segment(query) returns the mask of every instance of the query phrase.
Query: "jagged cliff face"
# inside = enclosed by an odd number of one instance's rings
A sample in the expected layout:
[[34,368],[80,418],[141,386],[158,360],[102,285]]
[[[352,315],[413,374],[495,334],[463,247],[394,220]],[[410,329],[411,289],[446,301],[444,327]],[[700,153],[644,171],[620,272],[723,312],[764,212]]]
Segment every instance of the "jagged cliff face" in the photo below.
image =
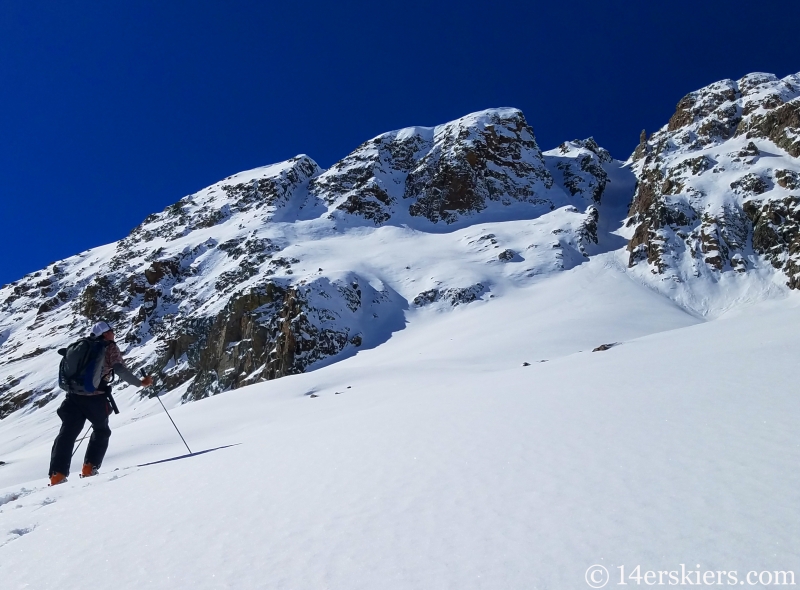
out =
[[[480,112],[435,128],[411,128],[377,136],[325,171],[307,156],[237,174],[183,199],[145,221],[121,241],[68,258],[0,289],[0,418],[23,407],[42,407],[58,395],[55,379],[59,358],[55,350],[87,332],[93,322],[102,319],[115,325],[117,339],[131,364],[157,376],[155,386],[145,393],[174,391],[187,401],[255,382],[299,373],[378,344],[404,325],[408,310],[463,305],[492,297],[493,283],[566,269],[584,261],[597,242],[598,207],[608,180],[603,168],[612,159],[591,140],[571,142],[543,155],[522,113],[514,108]],[[492,220],[516,224],[514,234],[492,231]],[[440,269],[442,262],[464,259],[457,273]]]
[[516,202],[549,206],[548,193],[553,183],[531,129],[520,111],[515,109],[497,109],[477,113],[435,128],[410,128],[381,135],[365,143],[312,182],[310,192],[326,203],[334,212],[356,215],[379,225],[392,220],[396,222],[412,217],[448,224],[484,211],[494,204],[507,206]]
[[715,281],[728,272],[743,274],[761,270],[765,262],[781,272],[785,284],[794,289],[800,287],[800,98],[800,74],[780,79],[768,74],[750,74],[737,81],[724,80],[687,95],[681,100],[668,124],[647,139],[644,134],[631,159],[639,184],[629,211],[628,226],[634,230],[628,246],[630,266],[646,265],[653,274],[679,282],[701,277]]

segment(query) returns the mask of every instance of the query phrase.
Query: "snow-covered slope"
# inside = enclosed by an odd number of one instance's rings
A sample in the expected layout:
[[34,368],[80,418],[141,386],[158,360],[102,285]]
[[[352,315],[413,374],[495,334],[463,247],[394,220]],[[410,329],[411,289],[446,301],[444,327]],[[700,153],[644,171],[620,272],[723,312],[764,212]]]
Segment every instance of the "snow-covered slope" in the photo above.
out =
[[[156,400],[146,400],[112,418],[111,448],[101,476],[47,489],[43,476],[55,425],[39,412],[6,418],[0,454],[11,462],[0,469],[0,572],[4,588],[284,588],[307,589],[330,588],[586,588],[585,570],[602,563],[614,577],[641,564],[641,571],[727,571],[743,580],[748,572],[797,570],[800,503],[798,398],[789,367],[800,350],[800,310],[794,298],[704,324],[631,278],[618,253],[609,253],[566,272],[542,276],[509,296],[458,307],[446,314],[427,307],[412,311],[408,327],[383,345],[317,371],[255,385],[174,409],[173,417],[195,452],[224,447],[199,456],[142,467],[136,465],[186,454],[181,442]],[[589,352],[600,343],[616,343],[609,351]]]

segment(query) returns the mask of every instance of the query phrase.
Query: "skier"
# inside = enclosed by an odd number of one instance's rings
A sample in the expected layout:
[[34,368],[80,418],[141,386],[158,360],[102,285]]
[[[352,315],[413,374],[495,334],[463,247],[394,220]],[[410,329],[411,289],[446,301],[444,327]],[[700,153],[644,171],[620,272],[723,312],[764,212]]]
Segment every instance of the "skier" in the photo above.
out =
[[120,351],[114,340],[114,331],[106,322],[100,321],[93,327],[90,339],[94,342],[102,339],[102,364],[100,385],[91,393],[76,391],[71,387],[57,413],[62,421],[61,429],[53,443],[49,473],[51,486],[65,482],[69,471],[74,444],[87,419],[91,422],[93,431],[86,450],[81,478],[96,475],[107,449],[111,432],[108,419],[111,412],[110,399],[112,374],[116,374],[131,385],[145,387],[152,384],[152,378],[148,376],[140,380],[126,367]]

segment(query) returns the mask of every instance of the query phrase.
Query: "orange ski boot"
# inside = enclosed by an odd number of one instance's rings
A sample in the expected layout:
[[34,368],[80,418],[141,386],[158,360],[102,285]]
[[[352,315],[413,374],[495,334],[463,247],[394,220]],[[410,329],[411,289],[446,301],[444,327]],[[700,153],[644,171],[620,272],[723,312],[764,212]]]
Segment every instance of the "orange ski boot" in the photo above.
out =
[[61,473],[56,472],[50,476],[50,486],[54,486],[63,483],[67,481],[67,476]]
[[94,476],[98,474],[98,469],[90,463],[84,463],[82,469],[80,477],[82,478]]

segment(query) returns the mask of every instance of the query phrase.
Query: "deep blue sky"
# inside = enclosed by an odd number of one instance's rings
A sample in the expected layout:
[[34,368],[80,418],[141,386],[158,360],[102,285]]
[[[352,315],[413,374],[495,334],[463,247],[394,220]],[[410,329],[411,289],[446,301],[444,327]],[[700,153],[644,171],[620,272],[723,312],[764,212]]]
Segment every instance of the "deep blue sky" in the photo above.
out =
[[683,94],[717,80],[760,70],[783,76],[800,71],[796,23],[800,21],[800,3],[789,1],[547,1],[366,1],[360,2],[152,1],[110,2],[11,0],[0,2],[0,285],[62,258],[123,237],[148,214],[232,173],[306,153],[326,168],[367,139],[385,131],[412,125],[436,125],[485,107],[514,106],[523,109],[544,150],[565,140],[593,136],[617,158],[626,158],[636,145],[640,129],[655,130],[666,122]]

